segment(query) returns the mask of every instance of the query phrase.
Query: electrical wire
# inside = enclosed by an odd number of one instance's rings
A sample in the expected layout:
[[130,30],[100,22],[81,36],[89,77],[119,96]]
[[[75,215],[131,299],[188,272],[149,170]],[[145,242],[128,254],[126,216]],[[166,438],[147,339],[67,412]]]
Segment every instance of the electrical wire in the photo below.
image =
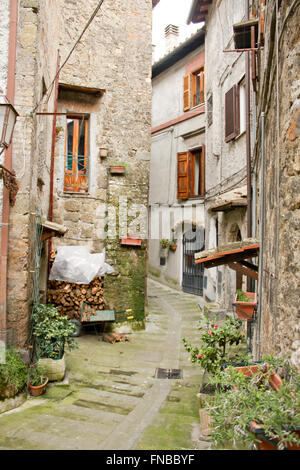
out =
[[50,94],[51,94],[55,81],[60,72],[67,62],[86,31],[94,19],[101,7],[104,1],[105,0],[100,0],[97,6],[89,19],[81,33],[71,49],[68,54],[66,58],[62,64],[57,71],[54,77],[42,98],[33,109],[30,114],[33,114],[36,110],[42,103],[49,90],[51,89]]

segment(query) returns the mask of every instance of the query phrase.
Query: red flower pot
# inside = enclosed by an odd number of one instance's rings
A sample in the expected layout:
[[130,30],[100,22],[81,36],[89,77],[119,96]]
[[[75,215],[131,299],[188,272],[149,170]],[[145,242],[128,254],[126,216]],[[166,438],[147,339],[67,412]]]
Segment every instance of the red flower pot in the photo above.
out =
[[252,320],[254,315],[254,313],[257,303],[257,294],[255,293],[249,292],[245,292],[246,296],[252,299],[252,301],[248,302],[238,301],[237,299],[237,295],[236,293],[235,301],[233,304],[236,308],[236,312],[237,316],[241,319]]
[[124,174],[126,170],[125,166],[123,165],[111,165],[109,168],[111,174]]
[[[265,434],[263,428],[258,425],[255,421],[252,421],[250,425],[250,431],[257,437],[259,442],[258,441],[255,445],[257,450],[278,450],[277,445],[277,440],[275,439],[271,439],[267,436]],[[287,444],[286,450],[300,450],[300,446]],[[292,431],[297,434],[300,438],[300,429],[296,429]]]
[[45,382],[42,384],[38,386],[34,386],[29,383],[29,390],[31,395],[36,397],[41,395],[45,392],[47,384],[48,384],[48,377],[47,377]]

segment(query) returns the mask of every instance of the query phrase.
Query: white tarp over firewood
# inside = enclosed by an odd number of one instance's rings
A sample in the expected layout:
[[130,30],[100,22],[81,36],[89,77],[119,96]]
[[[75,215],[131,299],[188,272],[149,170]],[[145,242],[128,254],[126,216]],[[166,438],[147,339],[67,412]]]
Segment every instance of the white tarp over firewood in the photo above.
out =
[[58,247],[56,256],[50,273],[49,280],[63,281],[78,284],[88,284],[97,277],[114,272],[114,270],[110,265],[105,262],[105,251],[101,253],[90,253],[90,246],[61,246]]

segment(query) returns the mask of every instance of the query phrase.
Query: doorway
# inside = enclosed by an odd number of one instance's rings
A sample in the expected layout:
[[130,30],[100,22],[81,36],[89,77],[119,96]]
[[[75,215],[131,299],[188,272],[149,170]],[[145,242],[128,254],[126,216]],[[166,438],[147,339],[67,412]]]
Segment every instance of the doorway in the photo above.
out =
[[183,238],[183,269],[182,288],[184,292],[190,293],[202,296],[203,294],[204,269],[202,264],[196,264],[194,256],[197,252],[204,250],[205,246],[205,229],[199,229],[193,230],[193,229],[184,233]]

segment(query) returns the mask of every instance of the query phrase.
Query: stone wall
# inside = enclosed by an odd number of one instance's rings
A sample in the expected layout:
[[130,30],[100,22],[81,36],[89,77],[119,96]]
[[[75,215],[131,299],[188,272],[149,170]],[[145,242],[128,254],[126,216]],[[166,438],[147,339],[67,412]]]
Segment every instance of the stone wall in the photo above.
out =
[[[120,221],[120,197],[127,203],[127,212],[134,211],[137,204],[147,209],[148,199],[148,183],[150,152],[151,60],[152,60],[151,27],[152,4],[150,0],[141,0],[134,2],[106,1],[60,75],[60,82],[83,87],[92,87],[104,90],[101,98],[89,100],[86,96],[79,100],[77,94],[59,96],[59,111],[69,111],[88,112],[90,117],[90,141],[88,185],[87,195],[63,194],[63,173],[64,131],[58,138],[56,147],[55,172],[54,221],[62,223],[69,228],[64,240],[60,240],[55,244],[87,244],[96,252],[106,249],[106,261],[114,267],[115,273],[107,278],[105,284],[105,298],[111,308],[117,309],[132,308],[137,318],[143,319],[146,264],[146,240],[140,248],[130,248],[121,246],[120,237],[130,235],[130,219],[128,219],[128,230],[123,230]],[[92,12],[94,5],[93,1],[87,2],[84,12],[79,4],[67,0],[61,14],[63,26],[60,39],[61,57],[65,55],[72,45],[74,32],[80,30],[87,20],[88,12]],[[120,163],[126,165],[126,174],[115,176],[110,174],[108,170],[109,165]],[[105,213],[108,208],[110,216],[116,215],[116,230],[111,224],[106,231],[107,218]],[[102,159],[99,155],[99,147],[106,147],[109,151],[107,157]],[[65,119],[58,120],[58,126],[65,127]],[[131,219],[139,216],[139,212],[131,215]]]
[[[8,53],[9,35],[9,0],[2,0],[0,6],[0,93],[6,94],[7,84]],[[3,187],[3,182],[0,178],[0,218],[2,218],[2,209]],[[3,164],[4,158],[4,152],[0,157],[0,163]],[[1,226],[0,228],[0,245],[1,243]]]
[[[116,270],[106,284],[106,298],[110,306],[120,309],[132,307],[140,319],[144,313],[144,289],[146,258],[145,241],[141,249],[121,248],[118,229],[109,243],[105,238],[105,212],[109,202],[115,207],[120,196],[127,197],[129,205],[134,202],[147,206],[150,145],[151,67],[152,50],[151,43],[151,24],[152,0],[129,2],[106,0],[58,78],[60,82],[71,85],[101,88],[104,92],[101,100],[93,103],[84,103],[73,96],[59,95],[58,107],[60,111],[85,111],[87,105],[90,116],[90,143],[91,155],[89,173],[89,192],[85,195],[66,195],[63,191],[65,117],[58,117],[55,147],[53,221],[66,225],[68,229],[66,240],[53,239],[53,248],[61,244],[87,244],[96,252],[106,247],[106,259]],[[84,10],[81,3],[68,0],[21,0],[19,6],[15,105],[20,115],[15,129],[13,145],[13,167],[16,171],[20,187],[15,206],[11,209],[9,239],[8,280],[8,327],[16,332],[16,343],[25,345],[29,332],[30,305],[34,277],[32,261],[36,247],[34,240],[36,213],[48,220],[49,209],[52,127],[53,115],[37,115],[35,111],[54,113],[54,89],[51,85],[56,72],[57,54],[59,49],[62,63],[92,14],[96,4],[91,0],[85,3]],[[126,163],[127,175],[118,177],[107,175],[108,164],[119,161]],[[100,145],[108,148],[108,157],[102,160],[98,157]],[[43,244],[44,269],[47,265],[47,244]],[[43,103],[37,107],[43,97]]]
[[[276,7],[268,4],[266,11],[265,48],[262,53],[258,113],[258,142],[256,155],[257,173],[257,185],[261,184],[261,164],[262,146],[260,130],[261,126],[261,112],[265,112],[265,220],[263,262],[263,278],[261,332],[256,332],[255,350],[257,354],[260,349],[263,354],[272,354],[283,358],[290,354],[294,365],[300,371],[299,292],[300,273],[299,268],[300,256],[299,252],[300,180],[299,126],[300,116],[300,83],[299,76],[300,66],[299,55],[300,51],[299,30],[300,11],[299,4],[290,12],[293,1],[281,2],[278,18],[278,30],[281,37],[276,38]],[[260,204],[258,204],[257,211],[258,224],[260,224]],[[278,71],[277,68],[277,46],[278,48]]]

